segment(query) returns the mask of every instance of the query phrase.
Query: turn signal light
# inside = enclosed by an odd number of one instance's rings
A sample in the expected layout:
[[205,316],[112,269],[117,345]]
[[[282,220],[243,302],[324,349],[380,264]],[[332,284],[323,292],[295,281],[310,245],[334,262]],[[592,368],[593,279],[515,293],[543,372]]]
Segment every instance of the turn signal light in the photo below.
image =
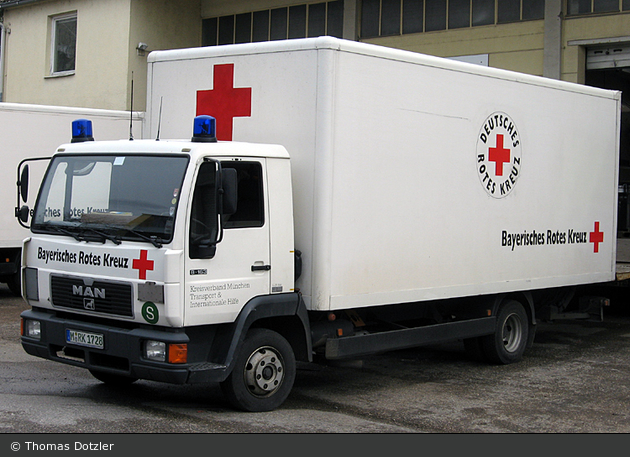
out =
[[168,344],[168,363],[179,364],[187,363],[187,344]]

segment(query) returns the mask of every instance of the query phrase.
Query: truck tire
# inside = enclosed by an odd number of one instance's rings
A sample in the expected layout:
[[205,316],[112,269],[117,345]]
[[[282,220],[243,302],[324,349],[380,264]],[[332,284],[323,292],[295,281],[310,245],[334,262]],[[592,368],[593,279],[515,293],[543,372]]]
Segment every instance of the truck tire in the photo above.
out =
[[477,362],[486,362],[487,359],[483,350],[481,341],[481,337],[475,337],[469,338],[463,340],[465,350],[469,357],[473,360]]
[[10,290],[14,295],[19,297],[22,295],[21,292],[21,279],[18,273],[10,277],[7,282],[7,285]]
[[131,384],[138,380],[138,378],[130,377],[122,375],[118,375],[99,371],[93,370],[89,370],[93,377],[102,382],[108,385],[115,386],[123,386]]
[[21,255],[18,253],[15,260],[16,268],[16,273],[13,274],[8,278],[7,285],[12,293],[18,297],[22,296],[21,292]]
[[221,387],[224,394],[233,406],[244,411],[254,412],[271,411],[280,406],[287,398],[292,388],[296,374],[296,363],[293,349],[286,339],[276,332],[266,329],[252,329],[247,335],[236,358],[232,372],[226,380],[221,383]]
[[527,346],[529,328],[530,326],[527,314],[522,304],[514,300],[508,300],[499,307],[496,324],[495,334],[485,336],[480,339],[483,352],[488,361],[498,364],[508,364],[517,362],[521,360]]

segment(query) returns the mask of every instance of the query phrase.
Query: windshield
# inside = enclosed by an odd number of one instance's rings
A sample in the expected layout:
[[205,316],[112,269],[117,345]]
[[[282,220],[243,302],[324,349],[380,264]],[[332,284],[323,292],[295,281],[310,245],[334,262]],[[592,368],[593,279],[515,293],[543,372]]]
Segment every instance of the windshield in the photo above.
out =
[[82,240],[98,239],[102,241],[106,238],[118,243],[122,239],[144,239],[157,245],[172,240],[175,215],[186,168],[188,163],[188,156],[114,155],[85,156],[58,156],[53,159],[42,184],[41,192],[34,211],[32,226],[34,232],[52,232],[68,234]]

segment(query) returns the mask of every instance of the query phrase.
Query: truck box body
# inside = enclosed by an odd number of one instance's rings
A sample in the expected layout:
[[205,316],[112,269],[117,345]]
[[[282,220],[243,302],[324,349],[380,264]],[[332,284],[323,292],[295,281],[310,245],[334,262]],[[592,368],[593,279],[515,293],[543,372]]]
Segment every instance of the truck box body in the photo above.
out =
[[284,145],[291,156],[294,215],[295,248],[302,252],[303,271],[296,283],[309,310],[332,310],[549,288],[615,280],[616,222],[620,93],[370,45],[327,38],[153,52],[150,56],[145,136],[171,138],[190,137],[190,120],[196,113],[216,116],[219,139]]
[[[50,156],[60,144],[65,143],[71,134],[70,127],[72,121],[78,118],[90,118],[93,122],[95,135],[101,139],[119,139],[128,136],[130,131],[130,114],[124,111],[10,103],[0,103],[0,148],[3,166],[0,170],[0,180],[4,186],[2,193],[3,208],[0,212],[0,248],[3,258],[1,275],[10,283],[14,268],[13,255],[4,255],[10,252],[19,253],[23,239],[29,236],[29,231],[17,224],[14,217],[16,170],[20,161],[27,157],[38,156]],[[30,170],[31,191],[28,203],[31,207],[37,196],[36,190],[48,162],[32,163]],[[133,118],[134,134],[142,136],[142,123],[143,117],[141,113],[134,113]],[[12,260],[5,263],[5,258]]]

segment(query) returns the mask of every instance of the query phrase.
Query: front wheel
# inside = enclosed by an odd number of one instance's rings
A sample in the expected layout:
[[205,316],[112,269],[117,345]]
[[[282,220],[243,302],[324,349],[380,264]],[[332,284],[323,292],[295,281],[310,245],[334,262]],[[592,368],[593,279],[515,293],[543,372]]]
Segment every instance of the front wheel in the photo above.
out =
[[529,323],[528,316],[522,304],[514,300],[509,300],[500,306],[497,317],[496,329],[494,334],[486,336],[480,338],[481,345],[484,354],[489,361],[500,364],[508,364],[520,361],[522,358],[528,343]]
[[254,329],[249,332],[235,361],[233,369],[229,377],[220,384],[224,394],[233,406],[246,411],[255,412],[270,411],[280,406],[287,398],[292,388],[296,374],[296,362],[292,347],[279,333],[266,329]]

